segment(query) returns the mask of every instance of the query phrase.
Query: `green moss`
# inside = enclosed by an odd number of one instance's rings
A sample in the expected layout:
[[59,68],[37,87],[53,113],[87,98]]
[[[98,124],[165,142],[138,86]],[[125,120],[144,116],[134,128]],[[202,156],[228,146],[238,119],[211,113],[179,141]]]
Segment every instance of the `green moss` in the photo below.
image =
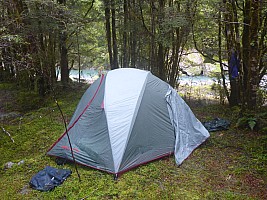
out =
[[[180,166],[176,165],[173,156],[141,166],[123,174],[116,182],[112,175],[86,167],[78,166],[82,181],[79,181],[72,163],[60,167],[71,169],[73,173],[63,184],[51,192],[40,192],[30,189],[28,184],[32,176],[48,165],[61,168],[55,164],[54,159],[45,155],[46,151],[64,131],[64,125],[60,114],[52,98],[44,104],[46,106],[37,110],[28,112],[21,119],[15,119],[3,125],[7,131],[11,134],[15,141],[14,144],[6,134],[0,132],[0,193],[1,199],[79,199],[86,198],[91,200],[106,199],[180,199],[188,200],[197,199],[262,199],[266,198],[267,174],[266,146],[267,142],[266,135],[252,132],[248,129],[244,130],[237,129],[232,125],[228,131],[211,132],[211,137],[191,154],[187,160]],[[218,117],[233,120],[237,119],[228,107],[217,105],[212,105],[192,107],[195,114],[202,122]],[[65,116],[69,121],[81,96],[86,88],[80,90],[73,90],[58,93],[57,98]],[[10,161],[16,163],[24,159],[24,165],[15,165],[10,169],[4,169],[4,164]]]

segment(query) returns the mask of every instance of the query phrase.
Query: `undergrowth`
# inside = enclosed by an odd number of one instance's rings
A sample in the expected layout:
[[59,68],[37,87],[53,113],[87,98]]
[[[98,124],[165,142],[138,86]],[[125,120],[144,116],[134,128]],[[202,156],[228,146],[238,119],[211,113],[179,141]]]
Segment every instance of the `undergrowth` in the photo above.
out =
[[[53,98],[44,99],[43,107],[24,113],[21,117],[6,121],[1,124],[10,134],[14,140],[14,144],[6,133],[0,131],[0,193],[1,199],[98,199],[195,199],[243,199],[247,200],[258,199],[267,199],[267,135],[248,128],[238,129],[236,125],[239,116],[227,107],[216,104],[203,106],[197,106],[193,105],[192,109],[200,121],[209,121],[216,117],[229,119],[232,123],[229,129],[225,131],[211,132],[211,137],[191,154],[181,166],[177,166],[172,156],[141,166],[123,174],[118,180],[114,182],[113,175],[86,167],[77,166],[81,177],[81,183],[76,175],[74,165],[70,163],[60,166],[56,165],[54,158],[46,156],[46,151],[60,136],[64,131],[64,124]],[[33,190],[29,187],[30,178],[47,165],[59,168],[71,169],[73,173],[62,185],[57,187],[52,192],[41,192]],[[82,87],[77,87],[66,92],[58,90],[57,99],[67,121],[69,121],[76,107],[79,100],[86,88]],[[7,162],[16,163],[9,169],[4,168]],[[16,164],[22,160],[25,162],[20,165]]]

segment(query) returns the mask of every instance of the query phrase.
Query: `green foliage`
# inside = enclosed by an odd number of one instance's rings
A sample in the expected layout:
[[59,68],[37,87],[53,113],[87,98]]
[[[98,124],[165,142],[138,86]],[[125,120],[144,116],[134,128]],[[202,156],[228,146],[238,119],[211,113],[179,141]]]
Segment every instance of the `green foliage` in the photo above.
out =
[[263,87],[259,88],[259,89],[257,93],[258,97],[257,99],[257,103],[258,107],[260,107],[266,103],[267,101],[267,83],[265,83],[265,85]]
[[238,128],[242,128],[243,126],[243,128],[247,126],[249,126],[250,129],[253,130],[256,124],[257,120],[257,118],[253,117],[241,117],[243,118],[239,118],[236,125]]
[[24,91],[20,92],[16,95],[17,99],[18,107],[20,111],[25,112],[31,110],[37,109],[37,108],[41,107],[43,102],[40,100],[42,100],[38,93],[30,91]]
[[247,122],[251,130],[253,130],[256,124],[257,120],[256,118],[248,118],[248,122]]
[[18,71],[17,74],[16,78],[17,82],[17,85],[22,88],[24,88],[30,90],[33,88],[33,83],[31,79],[29,78],[30,76],[31,75],[29,70],[25,69]]
[[245,113],[243,117],[241,117],[237,120],[236,127],[239,128],[250,128],[250,130],[255,130],[257,127],[257,130],[262,131],[262,129],[266,128],[267,122],[267,112],[261,112],[263,113],[253,114],[249,113]]
[[75,16],[71,18],[76,20],[68,25],[68,31],[73,34],[68,39],[68,43],[71,44],[71,48],[69,50],[69,59],[74,61],[74,68],[78,68],[78,42],[79,44],[79,50],[80,56],[81,68],[87,68],[94,67],[105,66],[108,61],[107,47],[105,33],[105,25],[103,22],[104,14],[104,10],[102,6],[102,2],[98,0],[93,2],[95,3],[86,17],[85,15],[91,5],[91,2],[85,1],[78,1],[68,4],[68,7]]
[[[219,9],[223,9],[219,6],[221,5],[219,0],[210,1],[208,0],[202,0],[198,5],[196,14],[194,18],[195,21],[194,26],[194,34],[197,44],[198,48],[206,55],[207,55],[211,58],[216,55],[218,54],[218,47],[217,43],[218,33],[218,20],[217,16],[218,12]],[[212,63],[213,61],[206,57],[204,61],[206,63],[210,62]],[[227,54],[223,54],[223,57],[227,59]],[[194,44],[191,44],[192,47],[194,47]]]
[[215,96],[218,96],[220,103],[220,104],[224,104],[226,101],[226,93],[224,88],[221,82],[221,80],[219,75],[218,73],[214,76],[216,76],[217,82],[212,84],[211,89],[214,92]]
[[16,86],[14,84],[10,83],[0,83],[0,90],[4,91],[5,90],[15,90],[16,88]]
[[266,134],[267,132],[267,126],[264,127],[260,130],[261,132]]
[[[188,17],[189,13],[185,13],[185,11],[181,10],[178,12],[176,11],[180,10],[175,6],[170,6],[172,7],[165,7],[164,12],[164,18],[162,19],[162,23],[160,24],[160,28],[159,32],[160,34],[158,37],[158,41],[162,42],[162,44],[166,47],[171,47],[174,41],[173,40],[173,36],[176,35],[172,33],[176,30],[178,30],[182,31],[186,34],[190,29],[190,22]],[[182,41],[184,36],[185,38],[185,35],[177,35],[177,37]]]
[[[6,34],[5,35],[1,35],[0,38],[0,40],[9,41],[7,42],[18,44],[22,44],[24,41],[24,37],[23,39],[20,35],[14,34],[16,35]],[[2,28],[2,31],[6,31],[5,29],[3,30]]]

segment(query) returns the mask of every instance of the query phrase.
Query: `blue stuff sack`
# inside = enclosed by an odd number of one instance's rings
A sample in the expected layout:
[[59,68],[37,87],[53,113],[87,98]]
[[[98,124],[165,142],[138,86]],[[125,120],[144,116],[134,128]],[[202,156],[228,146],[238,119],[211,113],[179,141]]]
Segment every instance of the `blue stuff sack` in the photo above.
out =
[[41,191],[49,191],[53,190],[56,186],[60,185],[65,181],[67,177],[71,175],[71,170],[65,169],[58,169],[48,166],[46,166],[44,170],[39,171],[37,174],[32,177],[29,183],[32,188]]

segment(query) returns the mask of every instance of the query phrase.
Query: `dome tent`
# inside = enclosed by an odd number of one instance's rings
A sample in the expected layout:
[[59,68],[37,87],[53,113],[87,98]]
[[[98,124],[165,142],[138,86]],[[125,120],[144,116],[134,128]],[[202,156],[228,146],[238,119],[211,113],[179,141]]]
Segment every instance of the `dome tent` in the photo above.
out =
[[[179,165],[189,156],[191,152],[201,144],[209,137],[209,133],[201,123],[194,115],[189,107],[171,86],[147,71],[129,68],[122,68],[110,71],[105,75],[103,75],[89,87],[82,97],[67,128],[76,162],[84,165],[118,175],[134,167],[148,162],[174,153],[176,162]],[[47,153],[49,155],[72,160],[72,156],[66,132],[50,147]]]

